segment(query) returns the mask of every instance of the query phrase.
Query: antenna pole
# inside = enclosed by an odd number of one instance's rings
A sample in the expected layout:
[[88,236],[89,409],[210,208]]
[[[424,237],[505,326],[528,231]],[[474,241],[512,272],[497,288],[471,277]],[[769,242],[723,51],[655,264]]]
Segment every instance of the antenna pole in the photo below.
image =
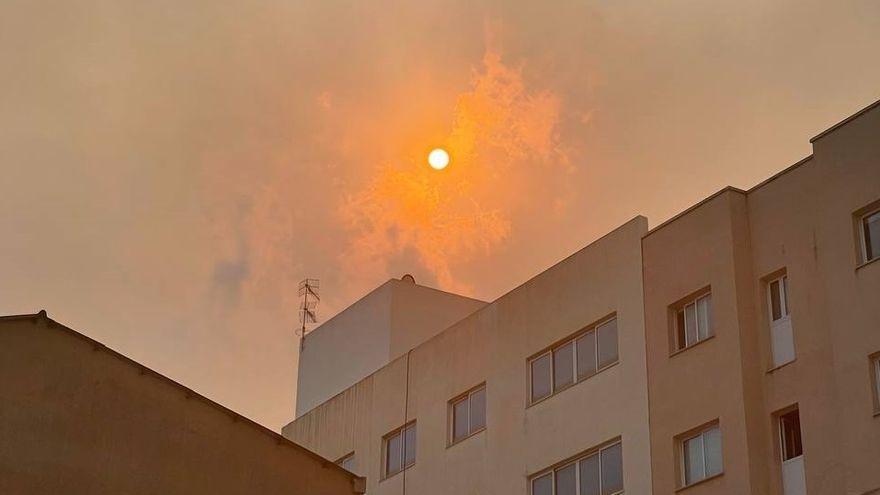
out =
[[[299,283],[298,294],[302,299],[299,310],[299,314],[301,326],[296,332],[301,338],[300,345],[300,351],[304,350],[305,337],[307,333],[307,323],[317,323],[317,306],[320,301],[319,291],[320,283],[318,279],[314,279],[306,278]],[[313,296],[310,299],[309,295]]]

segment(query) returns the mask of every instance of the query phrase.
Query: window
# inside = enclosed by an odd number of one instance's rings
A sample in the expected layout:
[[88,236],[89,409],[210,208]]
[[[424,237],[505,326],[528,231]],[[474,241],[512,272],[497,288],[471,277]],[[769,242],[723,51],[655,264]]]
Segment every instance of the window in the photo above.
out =
[[412,423],[386,436],[384,442],[384,472],[386,478],[391,476],[411,466],[415,463],[416,451],[416,424]]
[[621,442],[613,444],[555,468],[545,471],[531,479],[531,495],[613,495],[623,493],[622,454]]
[[451,443],[456,443],[482,430],[486,427],[486,389],[484,384],[450,402],[451,420]]
[[771,321],[775,322],[789,317],[787,281],[787,275],[783,276],[771,281],[768,285],[768,289],[770,300],[770,313]]
[[336,461],[336,464],[349,471],[350,472],[354,472],[355,466],[354,460],[355,462],[354,451]]
[[801,456],[803,453],[799,415],[799,411],[797,409],[779,416],[779,424],[781,448],[783,461],[787,461]]
[[553,348],[530,360],[530,402],[533,403],[593,375],[618,361],[618,353],[617,318],[612,318],[587,329],[557,345]]
[[868,262],[880,257],[880,210],[877,210],[861,217],[859,228],[862,247],[862,262]]
[[790,315],[789,298],[787,275],[783,275],[777,278],[772,279],[767,283],[768,303],[768,314],[770,322],[771,350],[774,368],[795,360],[795,353]]
[[682,480],[684,487],[705,479],[719,474],[723,471],[721,444],[721,435],[719,426],[716,424],[693,436],[684,438],[681,443],[682,467]]
[[712,336],[713,332],[711,322],[711,294],[705,294],[685,304],[676,310],[675,328],[676,330],[676,348],[679,350],[689,347]]

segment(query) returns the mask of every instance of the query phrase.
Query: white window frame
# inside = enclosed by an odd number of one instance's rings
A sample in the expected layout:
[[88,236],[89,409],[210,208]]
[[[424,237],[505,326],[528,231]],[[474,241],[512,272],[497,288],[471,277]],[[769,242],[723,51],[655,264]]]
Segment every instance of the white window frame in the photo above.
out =
[[[486,413],[487,405],[486,384],[484,383],[465,393],[450,401],[449,414],[450,419],[449,424],[449,437],[448,441],[450,446],[463,441],[473,436],[487,428],[488,418]],[[466,434],[463,437],[455,439],[455,406],[465,401],[469,404],[467,405],[468,417],[468,425]],[[471,421],[473,408],[472,396],[482,391],[484,395],[484,425],[474,429]]]
[[[711,291],[702,294],[689,300],[685,303],[675,308],[674,323],[676,352],[689,348],[714,336],[712,297]],[[697,338],[694,342],[688,342],[687,321],[687,307],[694,306],[694,311],[697,327],[695,331]],[[701,337],[702,332],[701,330],[699,314],[699,302],[704,299],[708,299],[707,306],[707,319],[709,328],[705,330],[705,336]],[[679,313],[683,313],[683,319],[685,326],[683,334],[685,342],[679,342]]]
[[860,244],[860,251],[862,255],[862,264],[870,262],[880,258],[880,257],[868,258],[867,245],[867,236],[865,227],[868,218],[880,214],[880,208],[871,211],[859,217],[858,225]]
[[[416,455],[414,455],[412,460],[408,465],[406,462],[406,439],[405,434],[410,429],[416,430],[416,422],[413,421],[391,432],[383,437],[382,455],[382,467],[383,479],[389,478],[399,473],[404,471],[414,465],[416,461]],[[400,469],[393,471],[389,471],[389,445],[393,438],[400,436]]]
[[[713,423],[692,434],[680,438],[678,444],[680,464],[680,472],[681,488],[687,487],[695,484],[707,479],[719,476],[724,473],[723,448],[723,439],[719,423]],[[687,478],[687,453],[686,446],[688,442],[696,439],[700,438],[702,446],[703,477],[689,482]],[[717,473],[707,474],[708,468],[707,463],[705,434],[713,430],[718,430],[720,445],[722,450],[721,455],[721,471]]]
[[[353,472],[356,467],[354,464],[355,458],[355,452],[353,451],[338,459],[335,463],[344,469],[348,470],[349,472]],[[350,469],[345,466],[347,462],[351,462],[351,467]]]
[[[800,423],[799,410],[796,408],[781,414],[777,414],[777,428],[779,432],[778,438],[780,443],[780,459],[782,463],[785,463],[799,458],[803,456],[803,433],[800,427]],[[786,460],[786,446],[785,429],[783,426],[783,417],[793,412],[798,412],[799,433],[801,446],[801,452],[799,455],[790,457]]]
[[[789,300],[788,277],[786,272],[774,278],[766,281],[767,303],[768,318],[770,330],[771,370],[794,361],[796,356],[791,318],[791,310]],[[780,318],[774,320],[773,307],[773,291],[772,287],[774,282],[778,284],[779,290]],[[775,345],[777,338],[785,338],[784,345],[789,346],[791,359],[780,358],[777,362],[777,356],[784,356],[789,349],[777,349]]]
[[[771,324],[790,319],[790,310],[787,285],[787,273],[767,281],[768,313]],[[772,288],[772,282],[777,282],[780,289],[780,300],[781,318],[774,320],[773,317]]]
[[[618,363],[620,359],[619,339],[620,329],[616,314],[583,329],[577,333],[554,345],[550,348],[528,359],[527,365],[529,381],[528,400],[529,405],[537,403],[592,377]],[[616,322],[617,355],[615,360],[600,366],[599,359],[599,347],[598,330],[603,326],[612,322]],[[572,365],[573,381],[569,384],[560,387],[556,386],[555,360],[554,352],[572,343]],[[577,341],[585,336],[594,332],[594,360],[597,370],[579,377],[578,366]],[[534,382],[533,363],[546,355],[550,355],[550,393],[542,397],[533,398]]]
[[[599,466],[600,494],[602,489],[602,458],[601,453],[606,450],[616,446],[621,446],[621,470],[623,469],[622,462],[623,458],[622,449],[622,442],[618,440],[598,448],[594,449],[583,455],[581,455],[574,459],[536,473],[529,478],[529,486],[528,491],[529,495],[534,495],[534,487],[535,481],[548,475],[550,476],[552,494],[556,495],[556,472],[573,465],[575,466],[575,483],[576,495],[580,495],[581,484],[580,483],[580,469],[578,465],[580,462],[594,456],[599,456]],[[607,495],[617,495],[625,493],[625,480],[623,480],[624,488]]]

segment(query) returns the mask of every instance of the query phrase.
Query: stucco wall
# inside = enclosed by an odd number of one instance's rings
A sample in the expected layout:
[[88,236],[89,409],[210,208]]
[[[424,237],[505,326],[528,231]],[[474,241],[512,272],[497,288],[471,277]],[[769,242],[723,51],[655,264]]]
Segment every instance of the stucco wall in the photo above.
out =
[[[627,493],[647,493],[650,489],[650,464],[648,454],[647,399],[641,293],[640,239],[647,229],[646,219],[638,217],[424,343],[331,400],[300,417],[284,429],[285,435],[332,459],[354,451],[358,472],[367,476],[370,494],[400,494],[405,492],[425,494],[528,494],[528,475],[619,436],[623,442],[624,471]],[[527,357],[613,313],[618,317],[619,363],[553,397],[527,407]],[[487,393],[487,430],[450,447],[447,440],[448,400],[485,381]],[[418,451],[416,466],[380,482],[382,436],[412,419],[417,421]]]
[[[485,302],[395,279],[391,279],[308,334],[301,348],[297,379],[296,415],[299,416],[347,388],[474,311],[485,306]],[[331,356],[345,356],[344,360],[327,358]]]
[[276,434],[216,404],[81,335],[42,316],[0,317],[0,494],[221,494],[338,495],[362,493],[362,481],[344,470]]
[[[880,263],[858,266],[854,213],[880,201],[880,108],[876,105],[814,141],[814,155],[747,192],[728,189],[651,232],[643,241],[652,457],[655,493],[671,493],[679,482],[675,435],[718,417],[723,435],[724,475],[685,490],[689,494],[743,493],[782,494],[781,461],[776,413],[796,405],[800,414],[807,493],[864,494],[880,490],[880,417],[874,414],[868,356],[880,350]],[[704,285],[712,287],[716,337],[675,355],[669,348],[669,305]],[[796,360],[779,368],[772,367],[766,281],[768,276],[786,271]]]

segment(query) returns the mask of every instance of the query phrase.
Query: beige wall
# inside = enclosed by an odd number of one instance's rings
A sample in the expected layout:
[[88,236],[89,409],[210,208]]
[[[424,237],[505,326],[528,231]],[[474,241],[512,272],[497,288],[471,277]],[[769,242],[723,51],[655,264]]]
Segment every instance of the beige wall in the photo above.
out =
[[270,431],[218,405],[79,334],[42,316],[0,317],[0,494],[216,494],[343,495],[363,492],[363,480]]
[[[299,359],[297,380],[296,415],[299,416],[347,388],[474,311],[485,306],[485,302],[441,291],[403,280],[391,279],[309,333],[303,341]],[[346,356],[344,360],[334,359],[335,356]]]
[[[774,413],[796,404],[800,412],[807,490],[811,494],[864,494],[880,488],[880,417],[874,416],[868,356],[880,349],[880,262],[857,268],[853,213],[880,199],[880,108],[876,106],[814,141],[814,154],[789,170],[746,193],[728,189],[647,235],[643,242],[648,377],[654,493],[673,493],[677,480],[675,435],[707,421],[719,417],[723,438],[724,475],[686,490],[693,494],[731,493],[782,494],[780,452]],[[716,337],[678,354],[669,355],[669,305],[698,288],[712,285]],[[792,363],[772,370],[765,277],[784,269],[788,275],[791,316],[797,359]]]
[[[650,489],[644,347],[641,293],[640,239],[647,229],[647,221],[640,216],[434,337],[326,403],[303,415],[284,429],[284,435],[332,459],[355,451],[358,472],[367,476],[370,494],[396,494],[405,492],[424,494],[528,494],[528,475],[616,437],[622,438],[627,493],[648,493]],[[619,363],[593,377],[533,406],[527,407],[527,357],[616,311],[619,329]],[[487,430],[453,446],[447,447],[448,400],[484,381],[487,388]],[[418,451],[415,466],[380,483],[382,436],[412,419],[417,421]]]

